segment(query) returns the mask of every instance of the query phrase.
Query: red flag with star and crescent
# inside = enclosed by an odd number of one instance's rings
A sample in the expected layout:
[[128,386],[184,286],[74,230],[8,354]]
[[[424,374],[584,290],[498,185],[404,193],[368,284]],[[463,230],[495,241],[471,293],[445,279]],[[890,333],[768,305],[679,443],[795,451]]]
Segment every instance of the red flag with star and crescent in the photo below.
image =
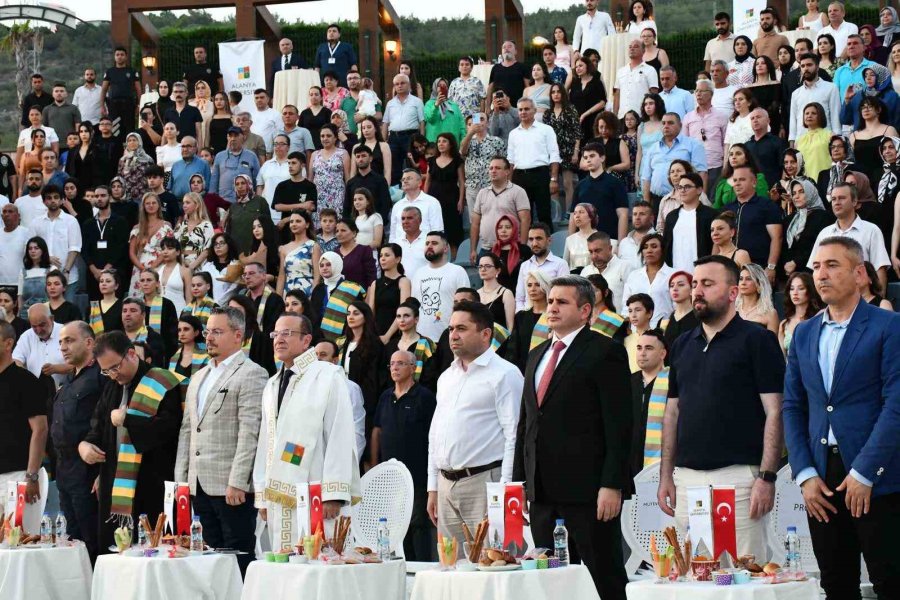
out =
[[23,525],[24,515],[26,504],[26,488],[27,484],[23,482],[17,483],[15,512],[13,526],[17,526],[21,527]]
[[316,533],[320,527],[324,528],[324,516],[321,497],[321,483],[309,483],[310,510],[310,530],[312,534]]
[[176,491],[176,512],[175,535],[190,535],[192,514],[190,500],[190,487],[186,484],[178,484]]
[[735,503],[735,489],[731,487],[724,488],[714,487],[712,491],[712,500],[713,512],[712,516],[713,524],[714,558],[718,558],[722,552],[727,550],[733,557],[737,557],[736,544]]
[[503,545],[506,549],[513,541],[520,550],[525,547],[524,536],[524,492],[522,484],[506,484],[505,489],[504,534],[504,540]]

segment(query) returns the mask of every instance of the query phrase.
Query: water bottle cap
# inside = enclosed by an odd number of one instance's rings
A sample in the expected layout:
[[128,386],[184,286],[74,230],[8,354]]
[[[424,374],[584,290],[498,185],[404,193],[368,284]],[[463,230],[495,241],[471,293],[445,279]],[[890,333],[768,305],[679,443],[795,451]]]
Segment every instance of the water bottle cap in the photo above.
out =
[[381,517],[380,519],[379,517],[379,522],[387,522],[387,521],[386,517]]
[[199,521],[200,519],[199,515],[193,515],[192,520],[193,521]]
[[564,526],[564,519],[556,519],[556,526]]
[[787,530],[790,534],[791,532],[796,533],[797,531],[797,530],[795,526],[789,526],[788,528],[787,526]]

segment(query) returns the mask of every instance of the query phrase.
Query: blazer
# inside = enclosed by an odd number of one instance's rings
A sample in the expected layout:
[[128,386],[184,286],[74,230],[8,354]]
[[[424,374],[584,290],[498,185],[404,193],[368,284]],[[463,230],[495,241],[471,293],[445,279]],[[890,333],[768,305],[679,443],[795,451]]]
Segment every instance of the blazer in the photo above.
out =
[[[703,257],[711,254],[713,246],[710,233],[712,223],[718,214],[718,210],[700,203],[696,210],[697,257]],[[666,217],[663,240],[664,263],[672,267],[674,238],[674,228],[682,209],[680,207],[670,212]]]
[[202,414],[198,409],[198,391],[213,367],[208,364],[191,377],[185,401],[184,416],[181,424],[175,468],[175,480],[189,483],[192,495],[196,494],[198,482],[209,496],[225,496],[227,485],[252,493],[252,475],[261,420],[261,395],[269,377],[267,371],[249,359],[238,349],[238,355],[209,390]]
[[[274,87],[274,80],[275,74],[283,69],[283,55],[279,53],[277,57],[273,59],[270,64],[270,71],[269,86],[270,92]],[[309,65],[297,51],[293,51],[288,65],[292,68],[308,69]]]
[[830,425],[841,450],[841,457],[848,472],[853,469],[874,484],[871,495],[878,496],[900,491],[900,409],[900,315],[873,306],[860,299],[849,324],[837,356],[830,394],[826,393],[819,364],[819,340],[824,315],[819,315],[798,325],[794,332],[789,352],[784,391],[783,416],[789,461],[794,475],[813,466],[820,477],[826,476],[828,430]]
[[541,359],[550,348],[551,340],[547,340],[529,353],[516,441],[513,481],[525,481],[528,500],[562,504],[595,504],[599,488],[604,487],[622,490],[625,498],[632,490],[630,461],[632,426],[632,408],[628,356],[623,346],[585,326],[576,336],[557,366],[541,407],[537,407],[535,373]]

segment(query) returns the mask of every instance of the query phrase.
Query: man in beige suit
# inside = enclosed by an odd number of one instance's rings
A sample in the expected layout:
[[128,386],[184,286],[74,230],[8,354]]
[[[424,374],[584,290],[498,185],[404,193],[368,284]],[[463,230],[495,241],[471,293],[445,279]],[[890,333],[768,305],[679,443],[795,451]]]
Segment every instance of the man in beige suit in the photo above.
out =
[[244,316],[238,309],[228,308],[214,308],[207,324],[206,337],[210,362],[193,376],[188,388],[175,468],[175,481],[189,482],[194,512],[201,520],[205,542],[211,547],[226,547],[249,553],[237,557],[242,575],[254,554],[256,511],[253,498],[252,474],[261,416],[260,400],[268,375],[265,369],[246,358],[241,349],[245,324]]

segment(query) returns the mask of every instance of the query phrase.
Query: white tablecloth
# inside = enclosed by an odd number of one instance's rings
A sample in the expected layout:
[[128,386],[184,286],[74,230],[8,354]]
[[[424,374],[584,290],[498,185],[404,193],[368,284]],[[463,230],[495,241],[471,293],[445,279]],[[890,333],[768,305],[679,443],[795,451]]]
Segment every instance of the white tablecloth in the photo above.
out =
[[804,582],[787,583],[774,585],[757,582],[742,585],[718,586],[710,582],[698,582],[657,584],[651,580],[629,583],[626,590],[628,600],[819,600],[819,589],[817,581],[812,579]]
[[313,69],[293,69],[285,71],[280,71],[275,74],[273,96],[273,108],[280,113],[284,105],[291,104],[297,107],[300,112],[308,107],[308,92],[311,86],[321,86],[321,76]]
[[573,565],[565,568],[534,570],[520,570],[504,572],[471,572],[431,570],[417,573],[411,600],[558,600],[600,600],[593,581],[586,567],[582,565]]
[[611,106],[617,71],[628,62],[628,45],[632,39],[640,39],[637,33],[618,33],[614,35],[607,35],[601,41],[599,70],[609,99],[609,105]]
[[89,600],[91,593],[91,569],[89,557],[83,543],[73,547],[40,549],[23,548],[0,550],[0,598],[5,600]]
[[494,65],[489,63],[487,64],[477,64],[473,66],[472,75],[479,78],[482,82],[486,91],[488,87],[489,83],[490,75],[492,69]]
[[156,557],[151,558],[137,557],[125,557],[115,554],[100,556],[96,562],[91,596],[92,600],[179,600],[190,599],[217,600],[239,600],[241,593],[241,579],[236,557],[232,555],[209,555],[180,558]]
[[406,563],[402,559],[382,564],[343,565],[281,564],[257,560],[250,564],[245,577],[242,600],[353,600],[403,600],[405,596]]

